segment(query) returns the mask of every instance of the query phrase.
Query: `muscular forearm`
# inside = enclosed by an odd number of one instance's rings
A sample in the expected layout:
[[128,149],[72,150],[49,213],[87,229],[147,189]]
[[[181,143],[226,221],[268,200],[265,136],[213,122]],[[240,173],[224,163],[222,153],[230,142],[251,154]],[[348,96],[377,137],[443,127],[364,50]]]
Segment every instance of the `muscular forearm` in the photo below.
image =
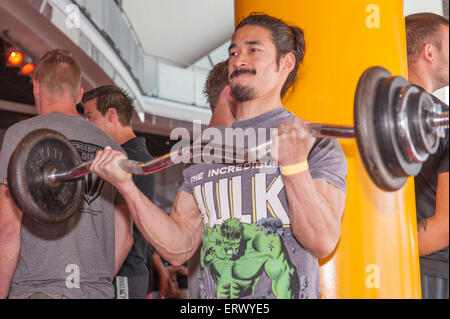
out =
[[316,186],[309,172],[302,173],[288,176],[283,176],[283,180],[285,185],[289,206],[290,221],[292,230],[297,240],[306,248],[319,258],[326,257],[335,247],[340,235],[340,220],[333,211],[332,207],[326,199],[317,191]]
[[6,298],[9,292],[11,281],[17,267],[19,256],[20,248],[22,217],[23,213],[18,208],[15,204],[11,196],[7,187],[0,185],[0,298]]
[[437,251],[443,248],[448,247],[449,243],[449,172],[443,172],[438,175],[438,179],[435,204],[435,210],[433,216],[418,221],[418,244],[420,257]]
[[0,299],[6,298],[8,295],[11,282],[13,276],[15,272],[18,262],[20,247],[20,228],[15,228],[13,229],[9,227],[0,226],[0,294]]
[[449,246],[449,227],[448,223],[441,223],[433,216],[429,218],[423,219],[418,221],[418,239],[419,255],[422,256],[430,254]]
[[120,190],[129,208],[132,218],[143,235],[165,260],[176,266],[184,263],[195,250],[195,242],[193,232],[196,230],[191,230],[188,225],[180,223],[153,204],[149,199],[132,184],[124,187]]

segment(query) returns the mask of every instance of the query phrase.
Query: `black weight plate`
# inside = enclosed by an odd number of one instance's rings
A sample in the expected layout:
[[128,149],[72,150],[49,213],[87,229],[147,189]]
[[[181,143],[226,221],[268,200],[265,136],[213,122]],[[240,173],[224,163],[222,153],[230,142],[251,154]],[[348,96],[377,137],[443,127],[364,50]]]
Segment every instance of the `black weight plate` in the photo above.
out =
[[387,78],[391,77],[391,73],[384,68],[378,66],[367,69],[361,76],[356,90],[354,102],[354,120],[355,132],[359,153],[366,170],[372,181],[380,188],[386,191],[394,191],[399,189],[405,184],[407,177],[394,175],[383,157],[384,147],[377,134],[377,123],[376,112],[377,108],[381,108],[385,109],[388,105],[381,105],[377,102],[381,83]]
[[419,173],[423,163],[416,163],[406,156],[406,152],[403,148],[397,124],[400,111],[400,94],[403,88],[410,84],[402,77],[398,76],[393,76],[382,81],[378,90],[375,112],[376,124],[376,132],[379,144],[382,150],[382,154],[384,162],[394,176],[403,177],[415,176]]
[[8,168],[8,184],[12,195],[19,208],[28,216],[36,222],[42,224],[54,224],[65,220],[72,216],[78,209],[83,194],[83,184],[81,179],[73,180],[54,184],[48,183],[45,177],[53,170],[63,170],[70,169],[78,165],[81,161],[78,154],[71,144],[61,133],[48,129],[38,129],[25,136],[19,143],[10,160]]
[[432,112],[433,104],[434,102],[430,94],[422,90],[410,98],[408,112],[409,118],[411,118],[410,125],[410,129],[417,149],[423,153],[432,154],[436,153],[439,146],[439,139],[434,128],[427,124],[427,118]]

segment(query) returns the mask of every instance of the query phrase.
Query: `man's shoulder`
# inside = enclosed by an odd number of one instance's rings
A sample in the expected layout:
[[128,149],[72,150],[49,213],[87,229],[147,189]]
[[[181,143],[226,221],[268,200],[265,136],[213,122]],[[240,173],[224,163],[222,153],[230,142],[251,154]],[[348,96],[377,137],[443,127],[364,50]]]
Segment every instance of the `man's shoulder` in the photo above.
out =
[[67,127],[67,123],[76,123],[76,125],[72,125],[69,127],[75,127],[79,129],[83,129],[83,126],[96,126],[88,121],[80,117],[80,118],[59,113],[49,113],[35,116],[25,120],[20,121],[10,126],[6,131],[15,131],[25,129],[28,131],[31,131],[42,128],[46,128],[51,129],[55,127],[56,132],[59,126]]
[[292,121],[297,118],[297,119],[301,119],[299,120],[304,121],[300,116],[298,116],[292,112],[287,109],[285,109],[275,115],[272,119],[273,121],[278,123],[281,124],[288,120],[291,121]]
[[27,129],[31,131],[32,131],[34,126],[38,123],[41,122],[41,118],[45,117],[45,115],[38,115],[27,119],[25,119],[15,123],[7,128],[5,134],[29,128]]
[[114,149],[122,151],[124,150],[109,136],[94,124],[80,117],[66,115],[59,113],[49,113],[47,114],[39,115],[16,123],[8,128],[5,133],[4,142],[9,145],[9,147],[17,145],[24,136],[33,131],[44,128],[53,130],[63,135],[72,142],[78,142],[94,144],[102,149],[106,146],[110,146]]
[[283,107],[284,108],[281,108],[275,109],[265,113],[255,124],[256,127],[275,128],[282,124],[283,124],[287,121],[292,121],[296,118],[300,119],[300,120],[304,121],[304,120],[290,111]]
[[41,123],[41,119],[45,115],[39,115],[34,117],[20,121],[8,127],[5,132],[3,140],[3,145],[2,150],[5,150],[7,148],[15,147],[24,136],[40,127],[37,123]]

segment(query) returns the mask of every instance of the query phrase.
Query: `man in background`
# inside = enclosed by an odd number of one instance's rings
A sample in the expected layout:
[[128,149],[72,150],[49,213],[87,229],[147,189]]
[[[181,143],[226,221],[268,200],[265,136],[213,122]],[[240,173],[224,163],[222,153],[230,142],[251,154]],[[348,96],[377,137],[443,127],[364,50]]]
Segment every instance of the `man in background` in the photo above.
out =
[[[115,86],[109,85],[96,88],[83,95],[84,114],[87,119],[95,124],[117,142],[127,153],[128,159],[140,162],[147,162],[153,160],[147,148],[145,137],[137,137],[132,128],[132,118],[134,110],[133,101],[126,92]],[[153,274],[153,266],[159,278],[159,298],[178,297],[179,291],[177,283],[172,280],[177,273],[177,269],[165,268],[160,256],[155,252],[133,223],[133,234],[134,244],[122,267],[119,271],[116,278],[116,297],[120,299],[145,299],[149,289],[150,278]],[[133,180],[136,185],[150,200],[154,200],[155,188],[155,175],[134,175]]]
[[[114,298],[113,279],[126,257],[132,245],[131,220],[127,206],[112,185],[92,172],[84,177],[91,186],[85,191],[79,211],[66,220],[53,225],[41,225],[27,217],[15,206],[8,189],[4,185],[0,185],[0,298],[34,299],[91,298]],[[38,62],[33,78],[33,92],[38,116],[17,123],[9,128],[5,135],[0,155],[0,179],[5,180],[10,158],[20,140],[30,132],[42,128],[47,128],[57,131],[69,139],[83,161],[87,161],[93,158],[97,151],[109,146],[118,151],[124,151],[109,136],[77,114],[76,106],[81,100],[84,90],[80,87],[82,70],[79,63],[70,52],[60,49],[55,49],[47,52]]]
[[[415,178],[415,192],[418,223],[418,237],[422,290],[423,299],[449,298],[449,264],[448,260],[449,252],[449,144],[448,135],[445,139],[441,139],[438,151],[425,162],[421,171]],[[432,13],[418,13],[406,17],[406,24],[409,82],[422,88],[429,93],[449,85],[449,23],[446,18]]]
[[234,111],[235,105],[228,79],[228,61],[223,61],[216,64],[213,69],[209,72],[203,92],[207,99],[207,101],[210,106],[212,112],[212,116],[209,125],[211,127],[222,125],[229,127],[231,126],[235,119]]
[[[90,121],[95,124],[106,133],[118,144],[125,150],[129,159],[141,162],[146,162],[153,159],[147,149],[145,138],[136,136],[132,128],[132,118],[134,110],[132,99],[118,87],[110,85],[99,87],[87,92],[83,96],[84,112],[86,118]],[[145,299],[149,288],[149,277],[150,271],[147,265],[148,243],[133,223],[133,238],[134,242],[132,248],[125,261],[118,273],[115,280],[116,286],[116,298],[121,299]],[[141,176],[133,175],[133,181],[137,186],[149,199],[153,200],[155,188],[155,178],[153,175]]]

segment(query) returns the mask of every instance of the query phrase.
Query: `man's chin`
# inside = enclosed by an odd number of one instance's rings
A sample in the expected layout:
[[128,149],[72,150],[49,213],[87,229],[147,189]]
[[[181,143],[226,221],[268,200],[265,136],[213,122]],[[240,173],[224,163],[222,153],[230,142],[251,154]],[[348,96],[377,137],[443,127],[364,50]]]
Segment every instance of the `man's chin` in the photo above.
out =
[[240,103],[246,102],[254,99],[255,97],[255,92],[254,88],[248,86],[236,85],[232,88],[232,93],[234,100]]

